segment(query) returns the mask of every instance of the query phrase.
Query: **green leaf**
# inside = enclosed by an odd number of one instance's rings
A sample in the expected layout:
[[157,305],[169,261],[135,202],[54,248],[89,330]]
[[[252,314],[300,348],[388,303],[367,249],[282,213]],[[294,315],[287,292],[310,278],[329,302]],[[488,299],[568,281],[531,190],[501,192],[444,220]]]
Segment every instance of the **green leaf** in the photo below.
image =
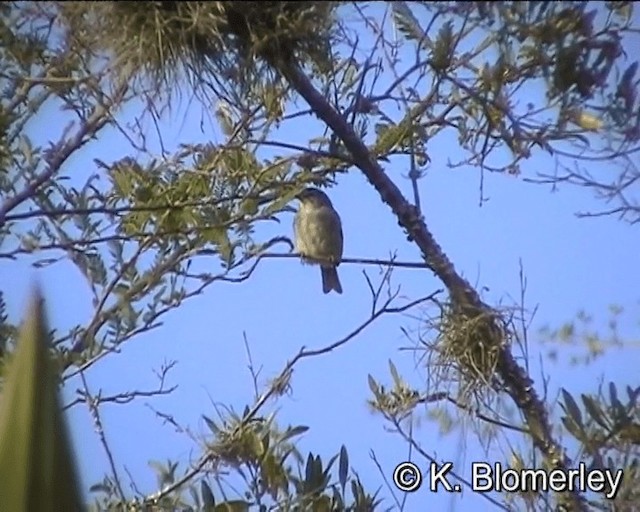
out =
[[361,483],[358,478],[358,480],[351,480],[351,490],[353,498],[356,503],[361,503],[365,501],[365,495],[364,490]]
[[567,431],[575,438],[579,441],[583,439],[583,432],[573,420],[568,416],[562,416],[561,420]]
[[283,465],[276,457],[273,453],[269,453],[264,457],[260,466],[261,474],[265,487],[272,493],[276,492],[280,489],[287,490],[288,486],[287,472]]
[[230,266],[233,259],[233,249],[234,249],[226,229],[222,227],[212,227],[202,231],[205,240],[212,242],[215,246],[224,265]]
[[28,314],[21,331],[19,341],[14,358],[10,363],[0,405],[0,494],[3,511],[41,511],[82,510],[77,476],[66,424],[62,415],[55,371],[48,350],[48,329],[43,308],[43,299],[37,291],[32,297]]
[[89,489],[89,492],[93,493],[97,493],[101,492],[106,494],[110,492],[111,492],[111,487],[103,483],[93,484]]
[[402,142],[406,140],[411,133],[411,123],[404,121],[397,125],[392,125],[381,123],[376,126],[377,139],[372,152],[376,155],[386,155],[394,149],[400,146]]
[[390,370],[390,372],[394,382],[395,388],[399,388],[402,387],[402,381],[400,378],[396,368],[394,364],[390,359],[388,362]]
[[339,466],[339,481],[344,492],[346,484],[348,474],[349,464],[348,453],[345,446],[343,444],[340,451]]
[[629,405],[634,407],[637,401],[640,396],[640,386],[636,388],[635,389],[630,386],[627,386],[626,389],[629,400]]
[[113,169],[111,175],[114,185],[115,191],[120,197],[125,198],[129,198],[133,190],[134,184],[134,179],[131,172],[127,169],[121,169]]
[[451,64],[452,57],[454,48],[453,25],[451,21],[446,21],[440,29],[437,37],[432,55],[431,62],[432,67],[437,71],[445,71]]
[[215,499],[213,494],[209,486],[205,480],[201,480],[201,493],[203,506],[207,509],[215,506]]
[[563,389],[562,390],[563,400],[565,405],[565,409],[568,414],[575,423],[582,429],[583,425],[581,412],[576,402],[570,393]]
[[624,405],[619,401],[617,389],[614,383],[610,381],[609,385],[610,401],[613,412],[613,418],[617,421],[627,417],[626,409]]
[[599,425],[603,428],[609,430],[610,426],[607,421],[602,410],[597,402],[591,397],[583,394],[581,398],[585,408],[590,417]]
[[276,199],[272,202],[261,212],[262,216],[267,216],[280,212],[288,205],[294,200],[296,194],[296,190],[291,190]]
[[315,459],[311,452],[309,453],[306,464],[305,469],[305,481],[308,483],[314,481],[315,469]]
[[224,502],[217,505],[214,509],[215,512],[248,512],[250,503],[242,500],[233,500]]
[[217,435],[220,431],[215,422],[209,418],[205,415],[201,415],[206,424],[213,434]]
[[321,484],[323,489],[328,485],[329,485],[331,478],[331,469],[333,465],[338,458],[340,454],[336,454],[330,459],[322,473],[322,484]]
[[298,436],[303,434],[309,430],[309,427],[305,426],[298,426],[294,427],[291,427],[287,429],[284,433],[282,437],[281,442],[283,442],[292,438],[293,437]]
[[378,396],[378,392],[379,390],[378,385],[374,378],[369,373],[368,375],[368,384],[371,391],[376,397]]
[[240,208],[241,213],[249,217],[253,217],[258,211],[259,202],[254,198],[248,197],[242,201]]
[[393,19],[400,32],[409,40],[414,40],[421,41],[427,37],[426,31],[422,28],[406,2],[398,1],[396,2],[392,2]]

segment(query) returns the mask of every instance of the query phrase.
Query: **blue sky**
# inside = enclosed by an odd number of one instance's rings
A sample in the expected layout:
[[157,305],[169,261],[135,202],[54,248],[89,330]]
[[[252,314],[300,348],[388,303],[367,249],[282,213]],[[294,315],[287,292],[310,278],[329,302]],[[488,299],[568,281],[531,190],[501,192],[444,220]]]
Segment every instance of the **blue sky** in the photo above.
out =
[[[448,169],[446,163],[460,153],[454,137],[443,137],[427,148],[433,164],[419,185],[426,224],[461,274],[480,290],[488,304],[511,303],[519,297],[519,270],[521,261],[528,283],[527,308],[538,308],[530,333],[530,362],[534,379],[541,390],[539,357],[546,352],[535,332],[544,325],[558,326],[582,310],[596,315],[593,327],[605,332],[608,305],[615,303],[627,308],[619,329],[624,338],[638,340],[640,274],[636,271],[639,248],[636,228],[611,218],[578,219],[574,212],[602,208],[589,191],[565,186],[553,193],[549,187],[524,183],[521,177],[486,174],[484,188],[489,201],[478,207],[479,173],[473,168]],[[106,394],[156,387],[153,369],[172,359],[178,362],[167,383],[179,385],[174,394],[149,401],[156,409],[168,413],[198,435],[208,432],[200,414],[215,417],[214,404],[226,404],[239,411],[252,402],[253,390],[243,338],[246,334],[254,364],[261,368],[260,384],[275,376],[302,346],[322,347],[342,337],[368,318],[371,301],[361,265],[346,264],[339,267],[344,295],[322,295],[318,269],[304,266],[294,259],[270,259],[262,262],[250,280],[240,284],[218,283],[167,316],[162,328],[134,339],[118,355],[103,359],[87,375],[91,389]],[[426,375],[409,352],[398,350],[411,344],[400,330],[421,328],[419,316],[391,315],[383,317],[346,345],[326,355],[302,361],[293,374],[292,393],[276,402],[280,425],[303,424],[312,427],[299,443],[302,451],[312,450],[327,459],[346,444],[352,465],[371,491],[384,483],[368,453],[374,451],[389,480],[395,465],[409,457],[407,447],[397,436],[385,431],[384,422],[368,410],[368,373],[389,386],[388,360],[392,359],[405,378],[419,389]],[[147,460],[180,460],[184,464],[198,456],[197,448],[187,436],[162,423],[142,399],[127,405],[104,405],[105,432],[121,471],[124,464],[143,491],[152,492],[156,481]],[[357,169],[338,177],[338,185],[328,192],[342,218],[346,257],[386,259],[393,251],[401,261],[420,261],[419,249],[407,241],[392,214]],[[86,321],[92,312],[89,291],[79,272],[67,260],[43,269],[33,269],[25,257],[18,261],[0,260],[0,278],[12,319],[20,318],[31,282],[38,280],[44,289],[52,326],[61,330]],[[571,367],[563,357],[557,365],[545,360],[552,398],[561,385],[576,394],[596,391],[599,377],[637,386],[638,347],[611,351],[588,367]],[[442,438],[424,410],[416,412],[421,422],[413,431],[425,450],[440,460],[453,460],[458,471],[467,475],[470,461],[504,459],[504,452],[482,453],[470,428]],[[68,413],[85,486],[99,480],[108,466],[86,406],[78,405]],[[81,183],[95,170],[93,158],[111,162],[130,152],[125,140],[116,130],[106,131],[67,163],[64,171]],[[174,148],[179,144],[217,139],[210,125],[200,130],[201,105],[194,103],[166,118],[161,125],[164,141]],[[427,270],[397,269],[392,279],[410,299],[429,294],[442,286]],[[468,510],[488,503],[467,491],[459,503],[446,494],[429,495],[423,490],[409,497],[409,511],[422,504]],[[55,140],[63,125],[54,107],[29,127],[29,135],[40,144]],[[304,145],[309,137],[321,134],[318,123],[307,120],[305,131],[285,124],[274,138]],[[384,168],[408,198],[411,192],[405,169],[395,161]],[[552,158],[535,155],[524,167],[526,176],[553,168]],[[263,227],[265,238],[275,233],[291,236],[291,215],[282,215],[282,223]],[[69,400],[80,385],[77,381],[68,384],[64,395]],[[378,270],[369,266],[366,270],[375,280]],[[601,173],[616,172],[603,163]],[[210,258],[199,265],[218,265]],[[128,477],[120,472],[128,488]]]

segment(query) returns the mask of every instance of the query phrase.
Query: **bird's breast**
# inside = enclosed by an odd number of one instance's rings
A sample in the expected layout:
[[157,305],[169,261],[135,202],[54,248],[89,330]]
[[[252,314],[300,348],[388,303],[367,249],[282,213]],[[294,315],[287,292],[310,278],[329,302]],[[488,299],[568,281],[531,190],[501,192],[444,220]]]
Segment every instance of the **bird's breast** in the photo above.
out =
[[296,247],[297,251],[309,257],[324,258],[331,258],[337,260],[341,257],[341,232],[339,228],[339,221],[336,214],[330,208],[322,207],[318,208],[301,206],[296,216],[294,225],[296,237]]

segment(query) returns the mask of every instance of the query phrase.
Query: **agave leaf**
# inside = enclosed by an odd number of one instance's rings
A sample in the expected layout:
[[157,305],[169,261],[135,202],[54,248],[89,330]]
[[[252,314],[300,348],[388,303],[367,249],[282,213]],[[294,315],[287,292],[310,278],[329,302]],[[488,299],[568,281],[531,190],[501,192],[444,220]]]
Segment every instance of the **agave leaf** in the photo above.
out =
[[21,329],[18,345],[9,367],[0,405],[0,509],[15,511],[41,511],[82,510],[77,476],[65,421],[61,411],[54,366],[47,348],[47,338],[48,328],[43,309],[43,299],[37,290],[33,295],[27,316]]

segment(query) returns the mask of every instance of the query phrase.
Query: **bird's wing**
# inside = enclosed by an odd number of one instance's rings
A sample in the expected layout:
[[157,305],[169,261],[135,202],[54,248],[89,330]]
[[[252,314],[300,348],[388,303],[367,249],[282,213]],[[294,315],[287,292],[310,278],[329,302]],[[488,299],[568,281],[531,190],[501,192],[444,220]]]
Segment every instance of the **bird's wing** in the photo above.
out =
[[341,222],[341,220],[337,212],[336,213],[336,217],[337,221],[340,240],[339,246],[340,246],[339,252],[340,258],[341,259],[343,255],[343,250],[344,240]]
[[341,223],[341,220],[338,213],[332,208],[329,208],[329,212],[326,216],[327,222],[331,227],[330,232],[333,239],[331,245],[339,249],[336,251],[338,258],[338,263],[341,258],[343,253],[343,235]]
[[297,252],[301,253],[301,246],[303,242],[300,237],[300,233],[302,232],[301,226],[302,218],[300,211],[295,214],[293,223],[294,239],[294,244]]

